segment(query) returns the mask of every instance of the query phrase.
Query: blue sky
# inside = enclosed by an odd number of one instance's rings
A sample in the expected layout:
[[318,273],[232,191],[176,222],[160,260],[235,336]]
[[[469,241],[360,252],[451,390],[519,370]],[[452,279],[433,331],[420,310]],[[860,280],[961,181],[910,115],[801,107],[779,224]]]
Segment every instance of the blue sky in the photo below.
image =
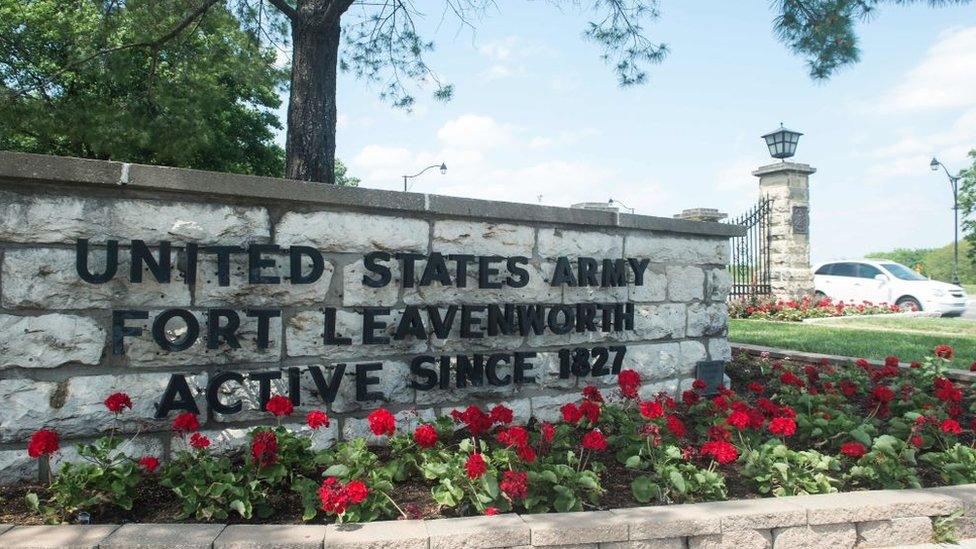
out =
[[759,137],[782,122],[803,133],[795,160],[818,168],[811,181],[813,260],[820,261],[898,247],[937,246],[952,241],[951,198],[946,179],[930,172],[927,160],[935,154],[952,169],[964,168],[966,151],[976,147],[976,5],[938,9],[889,6],[860,29],[862,61],[823,83],[812,82],[801,59],[792,56],[771,32],[773,15],[768,2],[662,2],[662,18],[648,30],[653,39],[668,43],[672,52],[663,64],[650,67],[648,84],[622,90],[600,58],[597,46],[580,38],[587,14],[570,7],[559,11],[548,2],[506,1],[484,15],[473,32],[441,16],[442,1],[422,0],[417,4],[428,12],[423,26],[438,48],[427,58],[442,80],[455,84],[455,98],[447,103],[434,102],[423,88],[412,114],[395,110],[378,100],[377,89],[344,74],[339,81],[338,154],[367,188],[400,189],[401,175],[444,160],[450,168],[445,176],[433,170],[413,182],[413,191],[565,206],[575,202],[616,199],[644,214],[669,216],[688,207],[713,207],[735,215],[758,199],[758,185],[750,170],[772,161]]

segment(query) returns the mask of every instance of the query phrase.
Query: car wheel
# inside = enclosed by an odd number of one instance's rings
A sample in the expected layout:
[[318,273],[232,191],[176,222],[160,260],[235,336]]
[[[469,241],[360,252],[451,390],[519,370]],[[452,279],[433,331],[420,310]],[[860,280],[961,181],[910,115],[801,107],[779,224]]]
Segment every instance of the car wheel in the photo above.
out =
[[922,311],[922,307],[918,300],[912,297],[903,297],[896,302],[896,305],[900,308],[906,311]]

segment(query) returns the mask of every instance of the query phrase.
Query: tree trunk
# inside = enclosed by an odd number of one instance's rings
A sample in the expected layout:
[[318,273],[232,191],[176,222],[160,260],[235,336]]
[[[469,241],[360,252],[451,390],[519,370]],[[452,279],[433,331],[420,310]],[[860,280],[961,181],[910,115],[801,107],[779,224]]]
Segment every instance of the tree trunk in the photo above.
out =
[[311,21],[317,18],[298,17],[292,23],[292,36],[293,52],[289,106],[287,118],[286,157],[286,174],[288,178],[334,184],[334,171],[337,120],[336,97],[337,66],[340,37],[339,18],[325,23]]

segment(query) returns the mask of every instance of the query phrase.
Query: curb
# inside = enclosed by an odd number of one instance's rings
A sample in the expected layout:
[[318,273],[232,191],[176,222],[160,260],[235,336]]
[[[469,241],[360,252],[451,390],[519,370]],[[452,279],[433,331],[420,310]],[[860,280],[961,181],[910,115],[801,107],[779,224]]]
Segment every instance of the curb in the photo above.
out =
[[959,538],[976,537],[976,484],[912,490],[885,490],[618,509],[608,511],[436,519],[428,521],[409,520],[337,525],[269,525],[157,524],[33,526],[0,525],[0,549],[52,548],[233,549],[409,548],[413,549],[531,547],[552,547],[566,546],[619,549],[641,547],[684,547],[695,548],[736,546],[783,547],[879,547],[930,543],[933,533],[931,517],[944,516],[959,511],[966,513],[955,522]]

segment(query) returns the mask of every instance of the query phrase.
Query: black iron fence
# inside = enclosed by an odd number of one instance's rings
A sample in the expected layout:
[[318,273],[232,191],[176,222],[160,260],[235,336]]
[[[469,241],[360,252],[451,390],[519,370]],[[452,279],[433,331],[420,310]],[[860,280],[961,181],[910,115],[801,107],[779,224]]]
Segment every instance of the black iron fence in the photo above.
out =
[[747,231],[745,235],[731,239],[731,255],[728,269],[732,277],[731,298],[772,295],[770,276],[770,245],[771,239],[770,218],[772,199],[763,196],[759,202],[742,215],[731,219],[727,222],[745,227]]

